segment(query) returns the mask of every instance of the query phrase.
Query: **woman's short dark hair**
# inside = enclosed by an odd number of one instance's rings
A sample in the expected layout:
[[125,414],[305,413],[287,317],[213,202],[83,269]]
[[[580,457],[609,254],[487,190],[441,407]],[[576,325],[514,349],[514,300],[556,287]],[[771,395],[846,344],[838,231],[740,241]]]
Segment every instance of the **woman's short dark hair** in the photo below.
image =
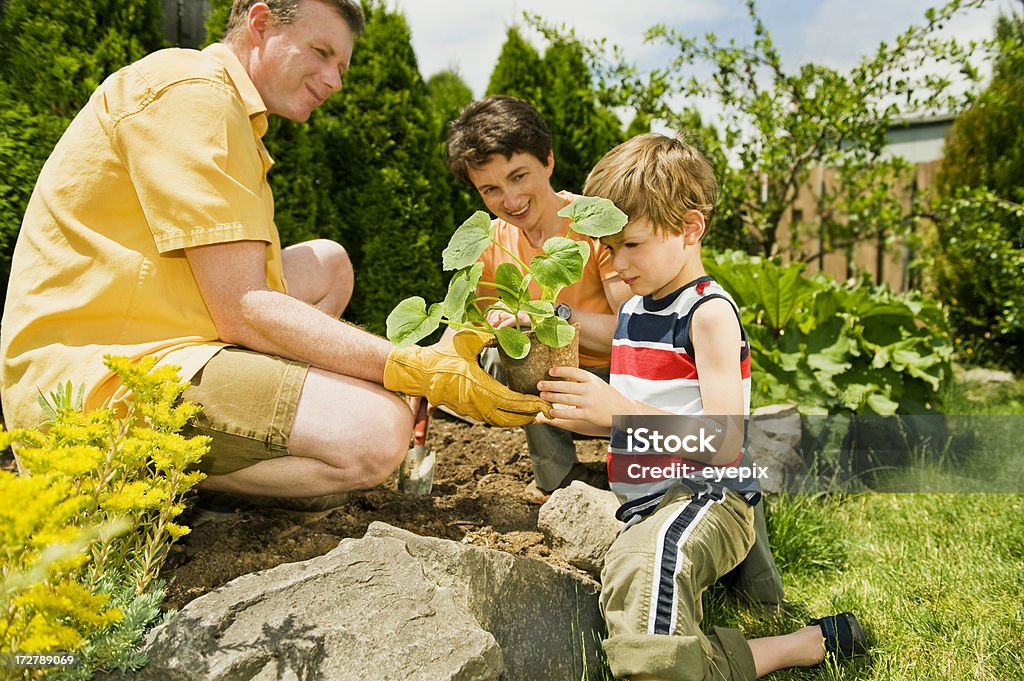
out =
[[457,120],[450,124],[445,144],[446,160],[452,174],[470,185],[469,169],[484,166],[494,154],[502,154],[507,160],[517,153],[528,153],[536,157],[542,164],[547,165],[552,149],[552,138],[549,128],[537,110],[526,101],[511,96],[495,95],[472,102],[464,108]]

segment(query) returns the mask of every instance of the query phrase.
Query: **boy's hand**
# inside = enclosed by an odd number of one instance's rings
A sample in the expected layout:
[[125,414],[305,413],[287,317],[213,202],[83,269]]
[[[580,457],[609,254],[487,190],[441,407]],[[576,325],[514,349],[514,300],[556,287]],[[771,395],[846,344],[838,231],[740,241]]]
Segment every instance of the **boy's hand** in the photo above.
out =
[[592,433],[597,430],[606,435],[611,427],[613,415],[639,414],[637,403],[613,388],[602,379],[582,369],[571,367],[554,367],[549,372],[552,376],[567,379],[560,381],[542,381],[538,383],[541,398],[552,403],[551,418],[538,418],[538,422],[546,423],[577,432]]

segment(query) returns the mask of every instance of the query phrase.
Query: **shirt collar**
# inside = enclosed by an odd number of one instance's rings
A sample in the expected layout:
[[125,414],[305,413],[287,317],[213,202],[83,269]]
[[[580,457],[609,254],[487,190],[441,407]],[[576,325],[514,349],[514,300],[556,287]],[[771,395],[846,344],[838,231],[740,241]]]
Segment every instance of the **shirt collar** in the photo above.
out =
[[252,120],[254,129],[259,137],[263,136],[268,127],[267,108],[253,82],[233,51],[226,44],[218,42],[208,46],[203,51],[225,67],[243,102],[248,115]]

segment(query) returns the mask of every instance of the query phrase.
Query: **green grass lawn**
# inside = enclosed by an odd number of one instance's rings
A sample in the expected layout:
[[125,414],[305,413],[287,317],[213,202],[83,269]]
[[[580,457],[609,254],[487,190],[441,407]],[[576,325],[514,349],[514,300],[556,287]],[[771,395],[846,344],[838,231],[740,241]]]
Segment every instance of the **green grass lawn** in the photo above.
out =
[[[705,625],[740,626],[749,637],[786,633],[804,624],[808,618],[846,610],[854,611],[873,639],[874,649],[864,659],[836,667],[776,672],[767,679],[987,680],[1002,681],[1024,679],[1024,494],[989,493],[897,494],[862,493],[845,495],[774,495],[768,499],[769,524],[775,553],[787,591],[787,606],[781,614],[768,619],[718,591],[707,595]],[[1024,381],[987,387],[958,384],[950,391],[945,412],[952,414],[1014,415],[1020,418],[1024,438]]]

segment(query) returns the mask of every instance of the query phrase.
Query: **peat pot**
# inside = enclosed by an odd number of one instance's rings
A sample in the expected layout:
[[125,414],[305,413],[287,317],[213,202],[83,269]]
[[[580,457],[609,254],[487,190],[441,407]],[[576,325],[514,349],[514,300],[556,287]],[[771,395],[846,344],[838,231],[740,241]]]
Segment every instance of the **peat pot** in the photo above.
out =
[[530,342],[530,351],[523,359],[511,359],[499,345],[498,352],[505,374],[506,384],[513,390],[521,393],[538,395],[537,383],[542,380],[559,380],[548,375],[548,370],[555,366],[579,367],[579,323],[574,323],[575,334],[572,342],[560,348],[553,348],[540,342],[533,331],[527,332]]

